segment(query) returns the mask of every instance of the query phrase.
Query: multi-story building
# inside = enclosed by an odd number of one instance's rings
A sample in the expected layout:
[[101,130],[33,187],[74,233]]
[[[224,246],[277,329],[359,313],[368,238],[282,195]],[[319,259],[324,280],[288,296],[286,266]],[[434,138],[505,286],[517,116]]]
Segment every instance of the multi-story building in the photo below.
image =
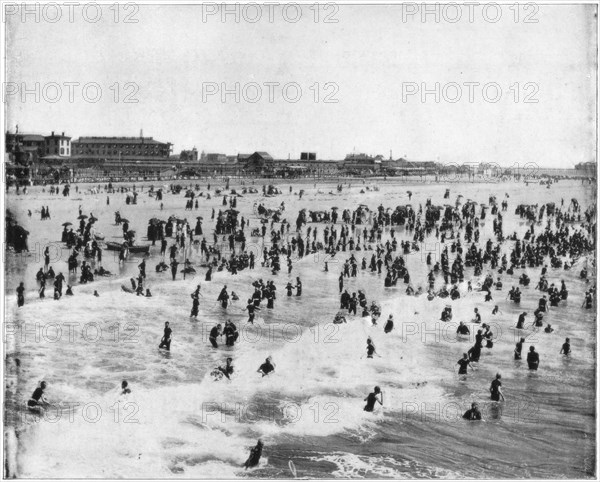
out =
[[18,151],[20,157],[25,156],[24,159],[29,162],[36,162],[45,155],[45,136],[34,134],[29,134],[11,133],[7,131],[5,138],[5,152],[14,157]]
[[44,153],[46,157],[52,156],[65,157],[71,157],[71,137],[65,135],[63,131],[61,135],[55,134],[53,130],[50,136],[45,136]]
[[92,160],[96,158],[105,159],[120,159],[138,157],[153,159],[165,159],[169,157],[172,149],[172,144],[160,142],[155,140],[151,137],[82,137],[72,142],[73,156],[82,159],[88,158]]

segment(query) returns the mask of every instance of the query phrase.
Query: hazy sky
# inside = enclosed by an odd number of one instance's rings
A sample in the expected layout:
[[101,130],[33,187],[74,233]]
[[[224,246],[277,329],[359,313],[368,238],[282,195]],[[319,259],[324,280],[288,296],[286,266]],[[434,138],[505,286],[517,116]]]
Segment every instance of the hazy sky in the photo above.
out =
[[[592,5],[540,6],[538,10],[504,5],[498,10],[482,6],[436,7],[425,17],[422,5],[373,6],[339,5],[337,10],[320,5],[318,19],[315,7],[263,6],[259,20],[257,7],[228,6],[232,13],[222,18],[221,4],[140,6],[138,10],[121,6],[117,23],[115,7],[104,6],[99,21],[91,22],[98,13],[92,8],[73,7],[71,19],[68,7],[63,7],[58,22],[56,8],[38,6],[38,18],[15,7],[7,13],[7,124],[12,132],[17,123],[21,132],[46,133],[55,130],[73,136],[137,136],[142,128],[145,136],[174,143],[174,153],[187,148],[232,154],[266,150],[277,158],[298,157],[301,151],[316,151],[319,158],[341,158],[353,151],[397,157],[454,162],[496,162],[502,165],[531,162],[548,167],[567,167],[596,158],[596,7]],[[233,92],[239,82],[239,100],[233,93],[220,97],[223,86]],[[138,23],[124,23],[127,14]],[[32,91],[23,98],[23,89]]]

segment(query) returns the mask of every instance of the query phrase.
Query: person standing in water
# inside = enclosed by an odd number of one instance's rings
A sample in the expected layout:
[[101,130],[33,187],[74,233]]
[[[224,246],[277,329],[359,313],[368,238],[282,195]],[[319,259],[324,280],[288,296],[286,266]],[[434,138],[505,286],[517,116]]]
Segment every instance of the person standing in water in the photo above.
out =
[[25,302],[24,293],[25,291],[24,282],[21,282],[16,290],[17,294],[17,303],[18,307],[22,307],[23,306]]
[[164,348],[168,351],[170,351],[170,347],[171,341],[172,330],[169,326],[169,322],[165,322],[164,333],[160,343],[159,348]]
[[570,345],[570,338],[566,338],[565,341],[565,343],[563,344],[559,354],[564,354],[565,356],[569,356],[571,352]]
[[495,379],[491,382],[490,390],[491,396],[491,400],[496,401],[500,401],[501,397],[503,402],[505,399],[501,389],[502,384],[500,380],[501,376],[498,372]]
[[385,324],[384,331],[386,334],[391,332],[393,330],[394,324],[393,319],[393,315],[389,315],[389,317]]
[[514,359],[516,360],[520,360],[522,359],[521,354],[524,341],[525,343],[525,338],[522,337],[519,342],[517,342],[515,347],[514,354]]
[[247,310],[249,315],[248,322],[253,324],[255,316],[255,311],[260,311],[260,308],[255,305],[252,299],[248,299],[246,309],[244,310]]
[[372,359],[374,354],[377,354],[375,347],[370,337],[367,340],[367,346],[366,348],[367,352],[367,356],[368,360],[370,358]]
[[528,366],[530,370],[537,370],[539,366],[539,354],[535,351],[535,347],[534,346],[530,346],[530,351],[527,356],[527,360]]
[[221,331],[221,324],[218,324],[212,328],[209,335],[209,340],[213,348],[218,348],[218,345],[216,340],[218,336],[219,337],[222,336]]
[[[371,393],[364,399],[367,403],[364,408],[364,411],[369,412],[373,412],[376,402],[383,406],[383,395],[381,391],[379,386],[375,386],[373,392]],[[376,397],[380,394],[380,398]]]
[[523,312],[519,315],[516,327],[518,329],[524,329],[525,316],[527,316],[527,312]]
[[195,292],[191,294],[193,302],[193,303],[191,311],[190,316],[191,317],[197,318],[199,310],[199,298],[196,292]]
[[469,356],[467,353],[463,353],[463,358],[458,360],[457,364],[459,365],[459,369],[458,374],[461,375],[466,375],[468,367],[470,367],[473,371],[473,368],[470,362]]

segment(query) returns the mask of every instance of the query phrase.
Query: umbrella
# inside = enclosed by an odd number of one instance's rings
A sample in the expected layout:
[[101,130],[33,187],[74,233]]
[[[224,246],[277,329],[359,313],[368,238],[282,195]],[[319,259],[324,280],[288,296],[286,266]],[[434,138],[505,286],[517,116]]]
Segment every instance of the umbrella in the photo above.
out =
[[70,222],[66,222],[61,225],[65,226],[69,226],[73,224]]
[[89,217],[86,215],[79,215],[77,219],[86,219]]
[[130,229],[127,233],[128,236],[134,236],[136,234],[135,231],[131,230]]
[[153,224],[157,224],[161,222],[158,218],[153,218],[149,220],[149,223]]
[[203,217],[202,216],[198,216],[197,219],[202,220],[203,220]]
[[337,210],[339,208],[335,206],[330,208],[333,210]]
[[121,222],[124,223],[129,223],[130,221],[124,218],[121,218]]
[[99,219],[92,216],[90,219],[90,223],[91,221],[92,223],[98,220]]
[[412,191],[406,191],[407,194],[412,195]]

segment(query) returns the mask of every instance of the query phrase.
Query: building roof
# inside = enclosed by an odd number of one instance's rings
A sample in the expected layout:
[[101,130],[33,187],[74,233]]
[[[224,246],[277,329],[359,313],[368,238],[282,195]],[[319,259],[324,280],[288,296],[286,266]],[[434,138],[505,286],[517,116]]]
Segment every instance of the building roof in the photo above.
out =
[[101,144],[109,143],[116,144],[148,144],[163,145],[170,144],[154,140],[152,137],[95,137],[82,137],[72,142],[76,143]]
[[347,154],[345,158],[346,160],[355,159],[369,159],[369,160],[373,159],[373,156],[371,156],[365,153],[353,153],[351,154]]
[[72,159],[81,160],[98,161],[96,160],[110,161],[108,160],[121,161],[126,161],[130,160],[137,161],[137,160],[144,161],[165,161],[174,160],[169,157],[130,155],[112,156],[114,155],[94,155],[76,154],[71,156]]
[[22,136],[22,140],[23,142],[28,141],[32,141],[43,142],[45,141],[45,137],[41,135],[29,134],[27,134]]
[[266,160],[273,160],[273,158],[271,155],[264,151],[257,151],[252,154],[253,155],[257,155],[261,157]]

